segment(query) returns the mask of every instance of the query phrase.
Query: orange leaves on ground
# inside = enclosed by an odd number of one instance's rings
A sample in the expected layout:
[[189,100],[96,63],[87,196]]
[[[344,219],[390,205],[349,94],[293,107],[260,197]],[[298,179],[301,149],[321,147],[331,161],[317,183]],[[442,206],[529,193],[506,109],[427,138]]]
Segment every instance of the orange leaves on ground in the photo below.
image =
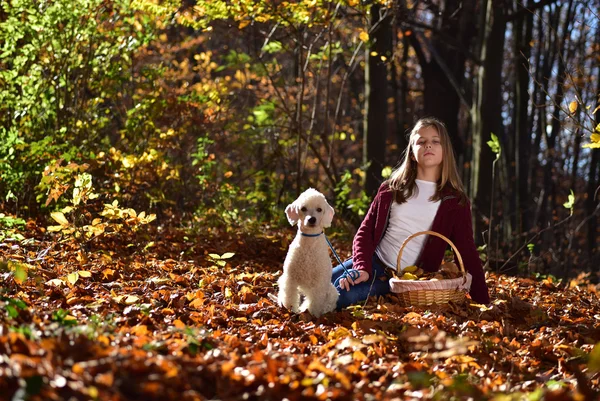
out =
[[[10,360],[12,376],[0,377],[0,389],[17,388],[18,379],[38,375],[48,383],[63,383],[54,377],[66,378],[66,386],[49,385],[42,398],[51,399],[69,396],[77,398],[117,399],[150,398],[180,401],[184,392],[192,399],[226,399],[246,397],[260,399],[356,399],[369,397],[375,399],[445,398],[493,400],[496,395],[510,392],[523,399],[537,391],[550,397],[559,395],[546,382],[569,390],[565,399],[577,400],[579,386],[587,386],[593,393],[599,391],[600,351],[600,304],[588,277],[578,277],[567,285],[548,279],[538,280],[492,275],[488,278],[494,301],[490,306],[470,302],[422,308],[400,306],[393,295],[316,319],[306,313],[296,314],[278,306],[273,298],[289,238],[284,234],[266,230],[263,237],[213,231],[211,236],[185,239],[183,233],[170,231],[153,240],[154,245],[142,254],[131,255],[125,246],[113,242],[108,253],[87,253],[86,261],[77,260],[77,249],[65,243],[56,245],[56,252],[28,268],[30,276],[20,284],[7,282],[3,298],[27,300],[26,309],[0,316],[1,324],[12,331],[0,331],[0,350]],[[12,253],[12,260],[24,260],[34,248]],[[350,244],[335,244],[342,253],[350,254]],[[121,383],[129,383],[127,397],[120,390]],[[181,258],[186,249],[197,249]],[[224,259],[234,250],[237,257]],[[0,360],[2,372],[9,367]]]

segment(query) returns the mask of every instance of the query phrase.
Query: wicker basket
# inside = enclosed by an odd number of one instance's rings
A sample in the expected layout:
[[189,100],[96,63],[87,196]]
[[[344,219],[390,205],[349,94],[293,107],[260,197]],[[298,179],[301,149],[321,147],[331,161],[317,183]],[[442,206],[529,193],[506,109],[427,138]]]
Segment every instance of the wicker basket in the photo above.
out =
[[418,236],[427,234],[436,236],[447,242],[452,248],[458,260],[460,269],[462,273],[462,277],[453,279],[433,280],[400,280],[394,272],[394,277],[390,279],[390,290],[400,298],[401,305],[425,306],[433,304],[444,304],[450,301],[459,302],[464,300],[466,292],[470,289],[472,278],[470,274],[465,272],[462,257],[456,247],[448,238],[443,235],[433,231],[422,231],[411,235],[404,241],[399,251],[397,259],[397,268],[396,272],[401,272],[400,268],[402,252],[409,241]]

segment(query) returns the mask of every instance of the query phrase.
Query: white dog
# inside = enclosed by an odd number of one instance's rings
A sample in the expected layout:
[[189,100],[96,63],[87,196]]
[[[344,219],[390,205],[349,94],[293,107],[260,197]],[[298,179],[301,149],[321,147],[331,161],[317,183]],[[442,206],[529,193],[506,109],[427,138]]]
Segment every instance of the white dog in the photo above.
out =
[[[290,245],[284,262],[283,273],[278,281],[279,289],[278,299],[279,304],[295,312],[308,310],[311,314],[317,317],[335,309],[339,294],[331,282],[332,274],[332,267],[327,243],[322,229],[330,226],[334,215],[334,210],[327,202],[323,194],[314,189],[309,188],[296,200],[286,208],[285,212],[291,225],[298,224],[298,231],[296,237]],[[301,293],[305,298],[303,304],[299,307]]]

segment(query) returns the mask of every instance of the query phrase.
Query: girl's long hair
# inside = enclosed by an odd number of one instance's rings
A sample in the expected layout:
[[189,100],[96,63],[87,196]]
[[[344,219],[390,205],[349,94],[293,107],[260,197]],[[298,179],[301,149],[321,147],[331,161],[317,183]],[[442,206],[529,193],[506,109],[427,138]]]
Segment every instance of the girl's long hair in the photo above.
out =
[[431,127],[436,129],[440,137],[442,152],[441,174],[437,184],[436,191],[429,200],[434,201],[441,200],[441,193],[444,188],[449,187],[460,197],[461,205],[466,199],[462,182],[458,171],[451,141],[445,126],[440,120],[432,117],[427,117],[419,120],[412,129],[408,138],[408,145],[402,155],[400,164],[392,173],[386,182],[395,193],[395,200],[399,203],[404,203],[418,191],[415,181],[417,176],[417,163],[414,157],[412,147],[417,139],[417,135],[420,129]]

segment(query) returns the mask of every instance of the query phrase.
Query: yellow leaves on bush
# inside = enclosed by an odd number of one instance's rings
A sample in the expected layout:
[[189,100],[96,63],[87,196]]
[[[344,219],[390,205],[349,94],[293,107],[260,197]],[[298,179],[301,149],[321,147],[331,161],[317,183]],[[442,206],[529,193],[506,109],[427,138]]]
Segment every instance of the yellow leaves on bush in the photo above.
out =
[[362,30],[361,30],[359,34],[359,39],[364,42],[367,42],[369,39],[369,35],[366,31]]
[[242,70],[237,70],[234,75],[235,79],[241,83],[243,85],[245,85],[247,80],[245,72],[241,71]]
[[578,105],[577,101],[571,101],[569,105],[569,112],[572,114],[576,112],[578,108]]
[[[64,227],[69,225],[69,223],[65,216],[62,212],[53,212],[52,214],[51,212],[51,217],[58,223],[62,226]],[[52,230],[48,229],[51,231],[54,231]]]
[[598,124],[595,128],[590,138],[591,142],[591,143],[583,145],[584,148],[600,148],[600,124]]

